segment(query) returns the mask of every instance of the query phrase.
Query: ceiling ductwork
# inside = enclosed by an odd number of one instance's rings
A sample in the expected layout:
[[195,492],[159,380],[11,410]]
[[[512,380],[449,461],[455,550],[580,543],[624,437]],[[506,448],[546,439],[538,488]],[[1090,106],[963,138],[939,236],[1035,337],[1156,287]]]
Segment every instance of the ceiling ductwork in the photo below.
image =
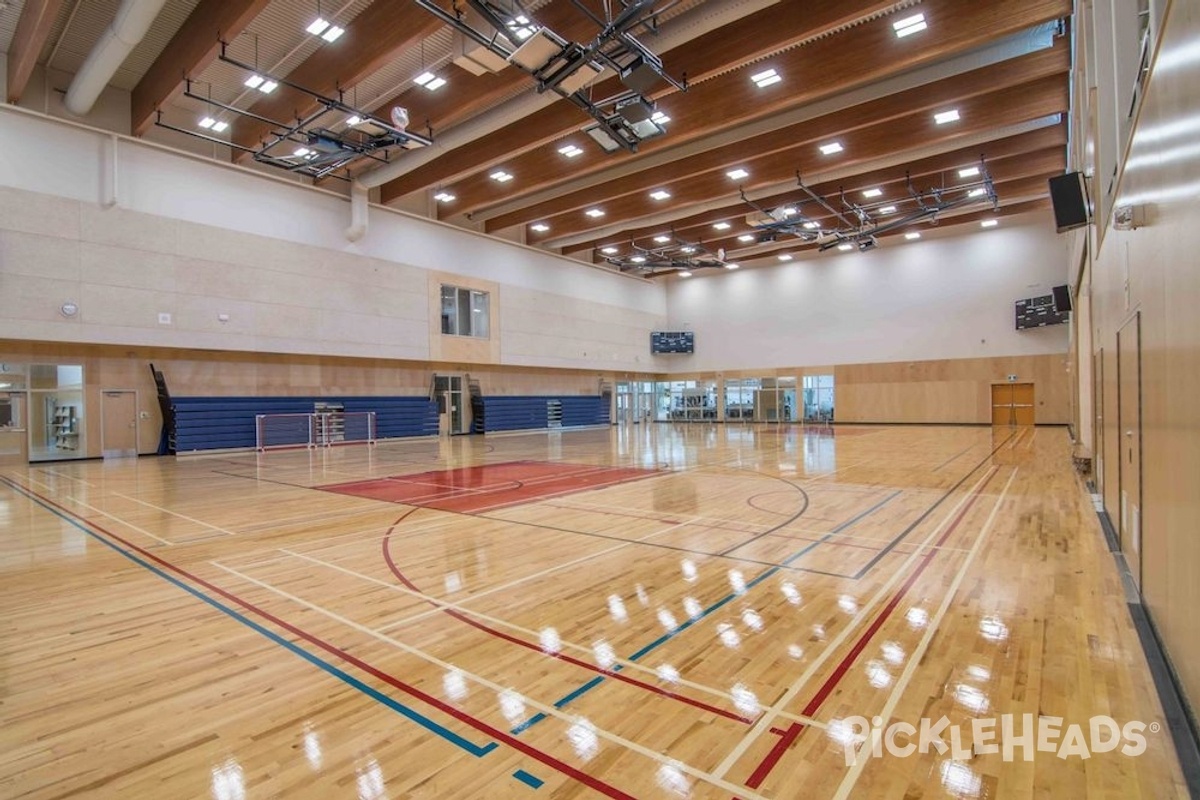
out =
[[85,116],[90,112],[101,92],[108,84],[131,52],[144,37],[167,0],[125,0],[115,14],[113,21],[100,37],[74,78],[66,94],[65,103],[67,110],[77,116]]

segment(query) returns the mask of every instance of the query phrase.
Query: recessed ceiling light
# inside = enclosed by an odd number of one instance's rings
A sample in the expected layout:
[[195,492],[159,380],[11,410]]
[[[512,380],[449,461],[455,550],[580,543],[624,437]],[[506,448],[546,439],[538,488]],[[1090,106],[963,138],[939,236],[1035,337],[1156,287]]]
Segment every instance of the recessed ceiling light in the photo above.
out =
[[660,111],[656,111],[651,115],[650,120],[661,125],[663,125],[671,121],[671,117]]
[[219,133],[225,131],[229,126],[228,122],[218,120],[212,125],[212,130]]
[[321,38],[328,42],[332,43],[342,36],[345,31],[340,27],[332,24],[321,36]]
[[826,155],[832,155],[843,151],[843,147],[840,142],[832,142],[826,144],[820,145],[819,148],[822,153]]
[[751,76],[751,80],[760,88],[762,88],[780,82],[782,79],[775,69],[768,69]]
[[921,234],[918,232],[909,232],[905,234],[905,239],[910,240],[915,240],[921,238]]
[[960,120],[960,115],[958,109],[952,109],[947,111],[935,113],[934,117],[936,124],[940,125]]
[[435,200],[442,202],[450,202],[456,199],[455,195],[445,191],[440,191],[434,195]]
[[841,251],[848,251],[853,249],[853,245],[848,242],[843,242],[837,246],[837,249]]
[[541,233],[545,232],[550,230],[550,225],[543,223],[535,223],[530,226],[533,231]]
[[320,35],[330,27],[330,23],[321,17],[317,17],[306,29],[307,32],[313,35]]
[[722,231],[731,228],[731,224],[727,222],[718,222],[713,225],[714,229]]
[[278,87],[278,83],[272,80],[265,80],[261,85],[257,87],[259,91],[265,94],[270,94]]
[[809,221],[803,223],[803,228],[810,230],[814,230],[819,228],[820,224],[814,221]]
[[653,199],[660,201],[668,199],[672,196],[670,193],[662,189],[651,192],[649,196]]
[[434,91],[445,85],[447,81],[443,78],[435,76],[432,72],[425,71],[414,78],[414,83],[430,91]]
[[958,174],[960,178],[964,178],[973,177],[979,175],[980,171],[978,167],[974,166],[958,170]]
[[667,235],[659,235],[654,237],[654,241],[661,244],[666,243],[671,241],[671,237]]
[[424,85],[425,90],[435,91],[443,86],[447,83],[446,79],[440,77],[436,77],[432,80]]
[[502,170],[498,170],[492,173],[491,173],[489,177],[498,182],[503,183],[512,180],[514,176],[513,175]]
[[364,120],[358,115],[353,115],[346,119],[346,124],[350,126],[354,126],[359,124]]
[[644,256],[637,255],[639,256],[634,256],[629,260],[633,263],[645,263],[646,259]]
[[735,270],[740,268],[740,265],[736,263],[725,263],[725,269],[730,270]]
[[293,154],[294,156],[302,158],[308,156],[312,152],[309,148],[305,147],[300,147],[295,150]]
[[612,255],[618,253],[618,248],[610,246],[601,248],[601,252],[608,255]]
[[748,171],[743,168],[737,168],[727,172],[727,176],[732,180],[740,180],[749,176]]
[[977,197],[986,194],[986,189],[983,187],[978,187],[968,192],[968,197]]
[[793,256],[787,253],[778,255],[778,260],[784,262],[793,260]]
[[681,252],[687,254],[691,254],[695,252],[695,247],[689,246],[685,246],[681,248]]
[[568,144],[558,149],[558,152],[568,158],[573,158],[580,155],[585,151],[573,144]]
[[215,125],[216,121],[214,118],[206,116],[197,122],[198,126],[205,129],[210,129]]
[[902,38],[912,34],[927,29],[927,24],[923,14],[918,14],[899,20],[893,23],[894,32],[898,38]]
[[691,272],[687,270],[683,270],[678,273],[679,277],[688,278],[692,276]]
[[756,238],[754,235],[748,234],[743,234],[738,237],[738,240],[745,243],[754,242]]
[[780,213],[786,218],[794,215],[798,213],[796,208],[788,206],[780,209]]
[[252,74],[244,81],[244,85],[252,89],[258,88],[265,80],[263,77],[257,74]]
[[888,214],[895,213],[898,208],[894,205],[888,205],[878,209],[878,213],[883,214]]
[[999,223],[998,224],[998,220],[991,219],[987,220],[983,220],[981,223],[981,227],[986,228],[996,227]]
[[604,211],[598,208],[593,208],[585,211],[586,215],[593,218],[597,218],[601,217],[605,215]]
[[863,196],[869,198],[873,198],[878,197],[882,195],[882,190],[878,188],[871,188],[862,192]]

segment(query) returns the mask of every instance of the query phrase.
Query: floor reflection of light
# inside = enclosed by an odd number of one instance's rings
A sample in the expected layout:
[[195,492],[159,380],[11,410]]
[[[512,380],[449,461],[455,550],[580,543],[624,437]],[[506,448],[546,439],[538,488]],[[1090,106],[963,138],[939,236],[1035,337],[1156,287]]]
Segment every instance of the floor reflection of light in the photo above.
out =
[[357,769],[357,788],[359,800],[381,800],[386,797],[384,780],[382,771],[377,761],[373,757],[364,767]]
[[741,642],[740,636],[730,623],[720,623],[717,628],[719,637],[722,643],[727,647],[731,649],[735,649],[740,646]]
[[738,683],[733,686],[731,690],[731,695],[736,708],[746,714],[753,714],[758,712],[759,708],[759,704],[756,695],[748,688],[744,684]]
[[676,668],[669,664],[664,663],[656,669],[656,673],[661,680],[670,683],[678,683],[680,678],[680,673]]
[[609,596],[607,601],[610,614],[615,621],[622,622],[628,620],[628,614],[623,600],[618,596],[614,594]]
[[636,594],[640,603],[644,606],[648,606],[649,602],[648,594],[643,585],[639,583],[635,587]]
[[211,787],[214,800],[245,800],[246,794],[242,769],[238,763],[231,757],[221,764],[212,768],[212,782]]
[[799,606],[802,599],[801,594],[793,583],[786,581],[781,584],[781,590],[788,602],[793,605]]
[[659,786],[668,792],[681,797],[690,797],[690,784],[677,762],[669,762],[661,765],[658,771],[656,780]]
[[983,618],[980,623],[980,632],[983,637],[991,641],[1002,641],[1008,639],[1008,629],[999,618],[993,616]]
[[967,668],[967,674],[973,679],[981,682],[990,680],[991,676],[991,671],[981,665],[972,665]]
[[826,631],[824,626],[820,624],[816,624],[812,626],[812,637],[819,641],[823,641],[826,636]]
[[988,697],[981,689],[965,684],[957,684],[953,690],[953,694],[958,704],[977,715],[985,713],[991,707]]
[[501,710],[506,719],[511,723],[515,723],[525,717],[525,702],[523,697],[518,693],[511,689],[506,689],[499,694],[498,699]]
[[681,563],[681,569],[684,579],[689,582],[694,582],[697,578],[697,569],[694,563],[691,560],[685,559]]
[[787,651],[789,656],[797,661],[802,658],[804,654],[803,648],[797,644],[788,645]]
[[605,640],[599,640],[593,644],[593,650],[598,666],[606,670],[612,667],[616,660],[614,648]]
[[305,731],[303,739],[304,748],[306,759],[313,770],[320,770],[323,761],[322,752],[319,737],[315,730],[313,730],[311,723],[305,723]]
[[928,612],[919,607],[912,607],[906,614],[906,618],[912,628],[917,629],[923,629],[929,622]]
[[444,585],[447,592],[452,593],[459,591],[462,587],[461,575],[456,571],[446,575],[444,579]]
[[558,653],[561,649],[561,639],[557,631],[552,627],[546,627],[541,630],[539,636],[541,646],[544,651],[550,653]]
[[764,626],[763,619],[759,613],[751,609],[748,609],[742,612],[742,620],[745,625],[756,632],[761,631]]
[[690,618],[698,618],[703,612],[703,606],[696,598],[688,596],[684,599],[683,603],[685,610]]
[[845,612],[852,615],[858,611],[858,605],[855,599],[847,595],[843,595],[838,598],[838,606]]
[[738,594],[743,594],[746,590],[746,584],[744,576],[739,570],[731,569],[728,573],[728,577],[731,588]]
[[943,785],[949,792],[957,797],[979,797],[982,789],[982,777],[976,773],[965,764],[961,762],[947,760],[942,763],[940,769],[941,778]]
[[463,673],[457,669],[452,669],[443,676],[443,687],[446,695],[451,699],[455,701],[460,701],[466,697],[468,693],[468,687]]
[[586,761],[594,757],[598,751],[598,738],[596,734],[595,727],[588,719],[580,717],[576,720],[567,731],[566,736],[572,747],[580,758]]
[[872,660],[866,664],[866,672],[870,685],[876,688],[880,689],[888,687],[892,681],[892,676],[882,661]]
[[670,631],[674,630],[678,625],[677,621],[673,614],[666,608],[659,608],[656,614],[658,620],[665,630]]
[[842,719],[836,719],[830,722],[826,732],[828,737],[842,747],[862,741],[863,737],[861,733],[855,730],[855,726]]
[[898,665],[902,663],[905,656],[905,652],[899,644],[893,641],[888,641],[883,644],[881,649],[885,661],[893,665]]

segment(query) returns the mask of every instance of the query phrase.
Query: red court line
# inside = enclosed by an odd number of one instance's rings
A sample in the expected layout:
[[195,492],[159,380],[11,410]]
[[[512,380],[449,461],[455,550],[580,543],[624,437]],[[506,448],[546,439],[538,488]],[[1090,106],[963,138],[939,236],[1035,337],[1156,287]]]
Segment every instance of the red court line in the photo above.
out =
[[[498,630],[468,616],[469,612],[464,613],[457,610],[438,606],[431,600],[426,600],[429,604],[439,608],[450,616],[489,634],[539,653],[614,679],[684,703],[741,723],[749,725],[754,720],[692,698],[670,692],[659,687],[625,675],[621,672],[610,671],[560,652],[547,652],[539,645]],[[400,582],[413,591],[422,592],[419,588],[403,574],[395,563],[390,553],[389,540],[397,525],[402,521],[402,516],[387,532],[382,541],[382,550],[384,559],[392,573]]]
[[[801,713],[811,718],[840,682],[874,635],[879,630],[932,560],[941,551],[931,550],[918,564],[914,571],[872,623],[860,636],[853,647],[841,661]],[[806,728],[805,724],[793,722],[745,783],[747,787],[757,789],[790,747]],[[941,546],[961,522],[999,469],[995,468],[981,486],[973,492],[970,498],[937,542],[937,546]]]
[[458,709],[396,678],[392,675],[292,624],[162,558],[91,521],[72,512],[57,502],[26,487],[22,489],[42,501],[143,556],[203,587],[218,594],[333,655],[403,692],[417,698],[465,724],[498,740],[550,767],[609,797],[625,800],[638,799],[528,744],[512,735]]

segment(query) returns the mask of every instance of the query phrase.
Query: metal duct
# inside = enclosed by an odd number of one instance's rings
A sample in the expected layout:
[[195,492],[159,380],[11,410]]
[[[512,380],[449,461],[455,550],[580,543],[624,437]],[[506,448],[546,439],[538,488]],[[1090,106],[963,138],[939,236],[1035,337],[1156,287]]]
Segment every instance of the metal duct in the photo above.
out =
[[101,35],[82,66],[75,76],[67,92],[65,102],[66,108],[74,115],[83,116],[90,112],[99,95],[136,45],[144,38],[151,24],[165,4],[166,0],[125,0],[117,11],[113,21]]

